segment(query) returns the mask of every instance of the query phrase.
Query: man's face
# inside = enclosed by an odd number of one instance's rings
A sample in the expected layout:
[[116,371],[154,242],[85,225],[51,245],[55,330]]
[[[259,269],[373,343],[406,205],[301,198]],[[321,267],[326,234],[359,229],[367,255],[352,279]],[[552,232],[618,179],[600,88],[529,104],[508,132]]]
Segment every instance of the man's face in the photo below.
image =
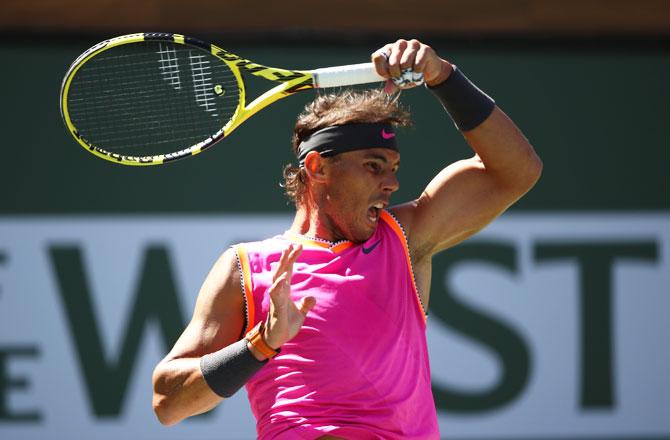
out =
[[323,204],[319,207],[322,214],[321,218],[327,220],[328,226],[336,239],[346,239],[353,242],[364,242],[375,232],[380,216],[380,211],[389,205],[391,194],[400,187],[396,175],[399,166],[400,154],[396,151],[384,148],[372,148],[342,153],[328,162],[328,180],[324,187],[325,195]]

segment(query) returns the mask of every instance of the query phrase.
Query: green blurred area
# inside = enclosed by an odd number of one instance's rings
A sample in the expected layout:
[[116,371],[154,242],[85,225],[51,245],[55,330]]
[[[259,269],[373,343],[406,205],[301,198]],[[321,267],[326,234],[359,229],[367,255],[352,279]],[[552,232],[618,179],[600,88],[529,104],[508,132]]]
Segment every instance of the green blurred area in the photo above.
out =
[[[303,92],[270,106],[241,126],[233,135],[197,157],[161,167],[126,167],[100,160],[83,150],[65,130],[59,114],[58,101],[61,79],[72,59],[97,41],[87,38],[75,43],[0,43],[0,56],[4,60],[0,75],[3,88],[3,155],[0,161],[1,214],[136,213],[170,213],[279,212],[293,209],[279,187],[282,166],[292,160],[289,145],[294,118],[315,92]],[[667,164],[670,160],[670,151],[665,135],[669,112],[670,85],[665,77],[670,68],[670,55],[663,49],[636,51],[629,48],[620,50],[574,49],[501,47],[469,49],[466,45],[432,42],[437,52],[454,62],[516,121],[537,149],[545,164],[543,177],[535,188],[512,209],[522,210],[670,210]],[[403,92],[402,100],[414,114],[415,127],[400,134],[402,165],[400,173],[401,188],[393,200],[399,202],[417,196],[433,175],[446,164],[472,154],[432,95],[422,88]],[[366,44],[337,47],[295,43],[282,46],[240,45],[220,45],[255,62],[272,66],[302,69],[363,62],[377,46]]]

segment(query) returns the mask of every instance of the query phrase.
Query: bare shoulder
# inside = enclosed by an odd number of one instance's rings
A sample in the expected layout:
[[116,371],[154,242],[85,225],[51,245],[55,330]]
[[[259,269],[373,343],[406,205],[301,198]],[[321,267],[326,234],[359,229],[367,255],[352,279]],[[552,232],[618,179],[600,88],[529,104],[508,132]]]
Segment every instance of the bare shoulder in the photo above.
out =
[[234,249],[230,248],[223,253],[214,264],[202,285],[199,292],[191,320],[187,327],[166,359],[173,359],[185,357],[197,357],[220,349],[238,340],[243,330],[244,322],[244,298],[241,288],[240,275],[238,267],[237,256]]
[[402,226],[406,235],[412,268],[419,296],[424,309],[428,309],[430,291],[432,267],[432,251],[431,247],[426,245],[422,248],[417,248],[417,241],[412,235],[415,225],[415,217],[417,200],[392,207],[390,211]]
[[431,250],[429,246],[425,246],[425,249],[420,248],[420,243],[418,243],[414,236],[415,228],[415,218],[418,205],[418,200],[408,202],[394,206],[389,210],[401,225],[406,235],[410,254],[412,260],[415,264],[424,259],[424,257],[429,255]]
[[432,247],[429,243],[423,242],[416,237],[422,235],[416,231],[417,225],[417,219],[416,219],[418,200],[398,205],[393,207],[389,210],[401,225],[406,236],[410,257],[415,271],[420,270],[424,265],[430,267],[432,255]]

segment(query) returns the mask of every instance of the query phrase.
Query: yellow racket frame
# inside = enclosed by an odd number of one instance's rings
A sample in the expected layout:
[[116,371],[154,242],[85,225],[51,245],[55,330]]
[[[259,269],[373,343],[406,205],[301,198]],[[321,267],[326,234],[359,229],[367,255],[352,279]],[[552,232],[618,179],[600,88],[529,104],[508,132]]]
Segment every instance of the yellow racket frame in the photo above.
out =
[[[69,132],[83,148],[100,158],[119,164],[137,166],[159,165],[198,154],[230,134],[242,123],[262,109],[282,98],[301,90],[314,88],[314,77],[309,71],[291,70],[265,66],[251,62],[216,46],[184,35],[167,33],[136,33],[116,37],[99,43],[84,52],[72,63],[63,80],[60,100],[61,114]],[[225,63],[233,73],[238,83],[239,93],[239,102],[232,118],[219,130],[206,139],[196,144],[173,153],[148,156],[129,156],[111,152],[95,145],[82,138],[72,121],[68,109],[68,94],[72,81],[79,69],[97,55],[116,46],[141,42],[156,41],[172,42],[195,47],[207,51]],[[259,96],[246,106],[246,92],[241,70],[280,84]]]

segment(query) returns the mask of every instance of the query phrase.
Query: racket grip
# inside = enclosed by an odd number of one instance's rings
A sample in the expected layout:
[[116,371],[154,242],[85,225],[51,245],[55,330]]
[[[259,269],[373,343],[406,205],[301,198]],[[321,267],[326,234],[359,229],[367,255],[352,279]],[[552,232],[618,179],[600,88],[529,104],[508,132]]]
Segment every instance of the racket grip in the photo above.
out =
[[316,69],[311,71],[314,78],[315,88],[320,88],[337,87],[350,85],[361,84],[385,81],[385,78],[377,74],[372,63],[363,63],[359,64],[332,67]]

